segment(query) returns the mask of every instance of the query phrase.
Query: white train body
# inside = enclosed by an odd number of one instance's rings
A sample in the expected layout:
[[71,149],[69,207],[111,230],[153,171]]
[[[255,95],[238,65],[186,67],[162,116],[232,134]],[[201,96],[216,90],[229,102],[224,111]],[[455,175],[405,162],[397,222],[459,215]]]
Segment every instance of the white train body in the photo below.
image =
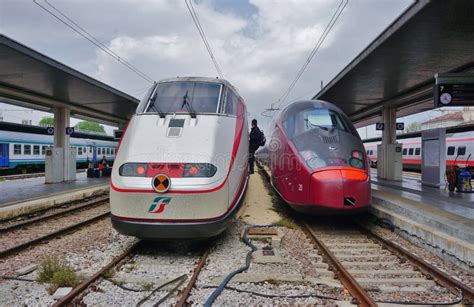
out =
[[[447,134],[446,139],[446,165],[456,165],[460,167],[474,167],[474,133],[470,132],[466,132],[464,133],[457,133]],[[421,170],[422,157],[421,138],[398,139],[397,142],[403,144],[402,155],[403,168],[409,170]],[[368,143],[364,143],[364,146],[372,167],[376,167],[377,163],[377,146],[381,142],[372,142]]]
[[[138,237],[156,239],[165,238],[195,238],[215,236],[226,229],[231,223],[242,202],[248,180],[248,136],[245,104],[231,85],[223,80],[203,78],[180,78],[159,82],[144,99],[129,123],[120,144],[112,172],[110,197],[113,226],[121,233]],[[198,102],[193,102],[193,96],[189,93],[190,101],[197,110],[194,119],[191,112],[166,111],[161,113],[148,111],[150,103],[165,104],[167,97],[151,99],[156,92],[160,93],[160,87],[174,87],[174,84],[189,86],[195,84],[212,87],[212,91],[219,91],[214,112],[200,112]],[[163,174],[167,181],[166,191],[158,191],[156,184]],[[135,172],[142,173],[140,166],[146,169],[143,176],[126,176]],[[185,94],[181,92],[176,95],[182,99]],[[233,108],[226,106],[236,104]]]

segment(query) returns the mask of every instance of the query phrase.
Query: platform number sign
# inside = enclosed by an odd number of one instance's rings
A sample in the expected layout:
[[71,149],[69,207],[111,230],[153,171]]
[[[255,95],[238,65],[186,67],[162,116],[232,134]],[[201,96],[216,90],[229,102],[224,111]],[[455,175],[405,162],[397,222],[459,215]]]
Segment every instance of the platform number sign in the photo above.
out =
[[396,130],[400,130],[403,131],[404,129],[404,123],[402,122],[398,123],[396,123]]
[[74,132],[74,127],[66,127],[66,135],[72,135]]
[[51,135],[55,134],[54,133],[54,127],[47,127],[47,129],[46,129],[48,134]]
[[384,123],[376,123],[376,130],[381,131],[383,131],[385,126]]

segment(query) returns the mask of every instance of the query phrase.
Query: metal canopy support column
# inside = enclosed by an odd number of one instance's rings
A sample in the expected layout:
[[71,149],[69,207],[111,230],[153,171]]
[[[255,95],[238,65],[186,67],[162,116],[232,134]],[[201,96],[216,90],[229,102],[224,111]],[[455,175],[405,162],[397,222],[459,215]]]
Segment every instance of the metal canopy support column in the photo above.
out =
[[70,124],[70,109],[62,107],[58,107],[54,109],[54,147],[47,150],[46,155],[45,175],[46,183],[54,183],[66,181],[72,181],[76,179],[76,160],[75,149],[70,147],[70,137],[66,133],[66,129]]
[[378,147],[377,153],[378,157],[377,168],[377,175],[379,179],[402,181],[402,145],[396,142],[396,109],[392,108],[384,108],[382,111],[382,120],[384,124],[384,129],[382,135],[382,143]]

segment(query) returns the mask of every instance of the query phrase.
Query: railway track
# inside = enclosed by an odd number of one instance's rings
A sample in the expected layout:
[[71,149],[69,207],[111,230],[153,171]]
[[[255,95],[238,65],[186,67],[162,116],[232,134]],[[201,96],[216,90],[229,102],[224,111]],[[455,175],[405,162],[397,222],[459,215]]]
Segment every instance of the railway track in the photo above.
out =
[[[1,175],[0,177],[0,181],[17,180],[22,179],[35,178],[40,177],[44,177],[45,175],[44,171],[39,173],[34,173],[7,175]],[[85,169],[81,169],[76,172],[79,173],[85,172]]]
[[[137,307],[145,304],[155,306],[163,303],[175,293],[180,292],[177,296],[179,297],[175,305],[179,307],[186,306],[186,302],[205,263],[210,251],[212,245],[208,245],[202,252],[197,262],[194,267],[193,272],[190,278],[185,274],[161,284],[157,287],[150,291],[151,293],[139,301]],[[84,280],[70,292],[65,296],[56,302],[52,307],[67,306],[72,304],[79,305],[83,303],[81,301],[94,284],[98,284],[103,277],[109,272],[113,270],[118,271],[120,266],[126,265],[127,261],[132,261],[140,249],[146,248],[144,241],[138,241],[125,251],[99,270],[92,276]],[[158,299],[153,300],[153,296],[157,291],[165,289],[166,286],[172,286],[172,289],[166,290],[166,294]],[[183,290],[181,286],[187,281],[186,286]],[[155,262],[159,266],[159,260]],[[128,289],[130,291],[136,291],[138,290]]]
[[109,216],[110,212],[108,205],[108,196],[104,196],[88,201],[83,204],[29,219],[15,223],[8,224],[0,228],[0,232],[2,239],[0,242],[0,259],[22,251],[32,246],[36,245],[71,232]]
[[[329,265],[335,272],[338,278],[354,299],[355,303],[362,306],[376,306],[380,303],[425,304],[432,304],[436,305],[461,303],[474,304],[474,290],[465,285],[461,282],[402,247],[370,231],[363,226],[347,219],[333,219],[315,222],[304,221],[302,217],[295,217],[295,221],[301,225]],[[263,167],[261,169],[265,178],[269,181],[269,175]]]

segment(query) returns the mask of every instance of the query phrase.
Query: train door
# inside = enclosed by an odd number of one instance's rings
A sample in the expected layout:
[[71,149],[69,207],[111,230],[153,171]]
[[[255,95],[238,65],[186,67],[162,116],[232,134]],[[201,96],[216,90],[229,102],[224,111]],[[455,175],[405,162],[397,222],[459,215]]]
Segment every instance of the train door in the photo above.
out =
[[0,168],[5,168],[9,166],[9,144],[5,143],[0,143]]

